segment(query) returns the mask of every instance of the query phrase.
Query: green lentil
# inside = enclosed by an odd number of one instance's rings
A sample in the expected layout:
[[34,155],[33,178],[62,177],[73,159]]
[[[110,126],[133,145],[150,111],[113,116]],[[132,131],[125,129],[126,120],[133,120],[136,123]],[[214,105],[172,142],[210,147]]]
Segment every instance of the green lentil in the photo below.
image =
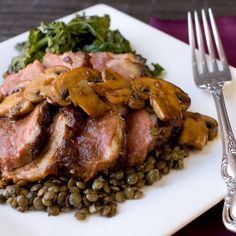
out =
[[78,188],[83,190],[84,188],[85,190],[85,183],[81,181],[77,181],[76,184],[76,185]]
[[124,194],[127,200],[128,199],[133,199],[134,197],[134,190],[130,187],[129,187],[124,190]]
[[49,216],[52,215],[52,216],[56,216],[60,214],[60,207],[56,205],[52,205],[52,206],[47,207],[47,211]]
[[127,184],[131,185],[135,185],[137,183],[138,179],[138,175],[135,173],[131,173],[133,174],[128,174],[126,180]]
[[81,207],[81,203],[82,199],[79,193],[71,193],[69,196],[69,201],[71,205],[77,208]]
[[61,212],[66,212],[76,208],[75,218],[79,220],[84,220],[90,214],[98,213],[103,216],[108,217],[114,216],[117,211],[117,204],[129,199],[138,199],[142,197],[143,193],[140,189],[146,185],[152,184],[160,179],[164,175],[168,173],[173,168],[180,169],[184,167],[184,160],[188,155],[188,150],[179,146],[175,146],[165,145],[163,150],[158,149],[149,154],[145,162],[140,166],[114,171],[106,170],[94,179],[86,183],[79,178],[71,177],[72,178],[58,177],[46,177],[45,179],[31,183],[21,180],[14,184],[9,184],[0,178],[0,204],[6,201],[14,208],[22,212],[29,210],[42,210],[47,211],[49,215],[57,215]]
[[102,210],[101,213],[102,216],[109,216],[109,215],[111,211],[112,210],[110,206],[106,205],[105,205]]
[[76,219],[82,221],[86,219],[87,217],[87,215],[83,213],[79,212],[76,212],[74,216],[75,216]]
[[136,191],[134,195],[134,199],[139,199],[143,197],[143,192],[139,190],[137,191]]
[[44,209],[44,204],[42,202],[42,197],[36,197],[33,201],[33,205],[35,209],[40,210]]
[[158,179],[159,181],[159,175],[160,177],[159,170],[157,169],[152,169],[154,170],[150,170],[147,174],[146,176],[147,182],[148,184],[152,184],[156,182]]
[[28,198],[23,195],[20,195],[16,197],[17,202],[18,206],[23,208],[27,206],[29,202]]
[[115,195],[115,200],[118,202],[124,202],[125,200],[125,194],[122,192],[117,192]]

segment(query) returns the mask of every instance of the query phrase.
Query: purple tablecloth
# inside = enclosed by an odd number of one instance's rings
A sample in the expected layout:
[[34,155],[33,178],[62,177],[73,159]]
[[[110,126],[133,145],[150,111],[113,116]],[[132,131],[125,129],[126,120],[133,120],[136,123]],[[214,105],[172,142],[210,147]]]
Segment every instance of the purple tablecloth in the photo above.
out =
[[[236,67],[236,16],[230,16],[225,17],[217,17],[216,21],[221,38],[229,64],[235,67]],[[187,20],[183,19],[176,20],[160,19],[153,17],[151,17],[149,23],[153,26],[168,34],[169,34],[187,43],[188,43],[188,41]]]
[[[188,235],[195,236],[230,236],[236,235],[226,229],[225,228],[222,222],[222,215],[223,201],[205,213],[188,225],[175,234],[175,236],[184,236]],[[236,67],[236,19],[235,15],[230,17],[218,17],[216,20],[218,28],[222,41],[229,64]],[[159,19],[155,17],[151,17],[149,23],[153,26],[164,32],[173,36],[187,43],[188,43],[187,19],[173,20],[163,19]]]

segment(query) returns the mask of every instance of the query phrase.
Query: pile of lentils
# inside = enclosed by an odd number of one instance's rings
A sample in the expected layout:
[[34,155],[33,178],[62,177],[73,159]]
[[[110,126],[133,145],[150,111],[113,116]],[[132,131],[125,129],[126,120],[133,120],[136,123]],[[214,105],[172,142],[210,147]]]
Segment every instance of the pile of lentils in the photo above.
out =
[[117,171],[112,171],[108,170],[99,174],[91,182],[86,183],[75,177],[48,177],[42,180],[36,182],[30,183],[22,180],[14,184],[10,184],[6,182],[0,177],[0,203],[3,204],[6,202],[19,211],[24,212],[30,210],[37,210],[44,211],[53,216],[59,215],[62,212],[67,212],[76,209],[75,218],[79,220],[85,220],[87,216],[96,213],[106,217],[113,217],[117,212],[117,204],[131,199],[139,199],[143,197],[143,192],[140,190],[146,185],[151,185],[169,173],[171,169],[182,169],[184,166],[184,160],[188,155],[188,149],[178,146],[172,147],[166,144],[162,150],[156,150],[149,154],[144,164],[138,166]]

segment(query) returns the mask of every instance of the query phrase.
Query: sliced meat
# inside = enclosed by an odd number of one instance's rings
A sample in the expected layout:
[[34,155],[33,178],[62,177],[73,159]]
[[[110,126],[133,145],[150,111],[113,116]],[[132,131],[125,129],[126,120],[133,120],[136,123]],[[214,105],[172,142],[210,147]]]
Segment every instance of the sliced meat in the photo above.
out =
[[107,52],[100,52],[98,53],[91,53],[89,54],[91,58],[90,60],[93,67],[101,72],[107,67],[110,68],[128,80],[131,80],[142,75],[143,75],[144,72],[145,60],[140,57],[135,55],[131,53],[119,54],[115,54]]
[[33,63],[28,65],[23,69],[16,73],[12,73],[6,76],[3,83],[0,88],[0,92],[5,96],[12,93],[12,92],[17,91],[23,88],[32,80],[44,72],[44,68],[42,64],[37,60],[36,59]]
[[43,144],[46,136],[47,126],[49,122],[50,117],[49,112],[49,108],[47,103],[40,104],[26,117],[14,122],[6,119],[0,119],[0,142],[1,146],[0,151],[0,169],[10,171],[14,169],[24,165],[28,163],[38,156],[42,149]]
[[118,159],[123,146],[125,129],[125,123],[119,114],[109,114],[97,120],[89,118],[86,122],[76,139],[78,147],[79,162],[82,167],[83,171],[82,176],[87,180],[93,176],[96,172],[104,170],[114,165]]
[[89,57],[87,53],[81,52],[74,52],[68,51],[70,52],[65,52],[65,53],[61,55],[52,53],[48,53],[44,56],[42,64],[47,68],[49,68],[50,67],[62,65],[72,69],[73,68],[84,66],[89,66],[90,62],[89,61]]
[[6,171],[2,171],[2,176],[7,180],[11,180],[16,181],[22,179],[29,181],[34,181],[39,180],[47,176],[52,174],[57,175],[69,173],[74,173],[74,169],[78,167],[77,159],[77,155],[76,147],[73,147],[74,142],[72,141],[72,137],[79,126],[81,121],[78,114],[75,109],[67,108],[62,110],[54,119],[54,121],[50,128],[50,132],[51,134],[47,145],[44,150],[38,158],[26,165],[22,167],[16,169],[10,172]]
[[128,122],[127,127],[127,131],[126,154],[126,160],[128,164],[128,165],[133,166],[143,163],[148,153],[157,143],[157,141],[158,135],[151,135],[151,131],[152,129],[157,127],[157,124],[155,119],[153,119],[151,115],[144,109],[136,111],[133,111],[129,114],[127,122]]

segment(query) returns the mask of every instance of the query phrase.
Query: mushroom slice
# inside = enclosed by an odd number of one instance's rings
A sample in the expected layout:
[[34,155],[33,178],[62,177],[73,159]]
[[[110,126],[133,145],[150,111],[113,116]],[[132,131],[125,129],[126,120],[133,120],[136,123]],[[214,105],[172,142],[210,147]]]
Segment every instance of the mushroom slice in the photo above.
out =
[[135,93],[133,93],[129,100],[128,105],[131,109],[140,110],[138,109],[143,109],[145,106],[146,105],[144,100],[140,99]]
[[53,77],[55,77],[65,72],[70,70],[71,69],[65,66],[52,66],[54,67],[50,67],[45,70],[45,73],[48,74],[49,74]]
[[4,98],[3,94],[0,92],[0,103]]
[[184,113],[184,117],[190,117],[194,119],[203,121],[208,129],[208,140],[212,140],[217,136],[218,130],[218,122],[213,118],[209,116],[200,114],[201,113],[196,113],[187,111]]
[[23,95],[26,99],[33,103],[37,103],[41,102],[45,99],[49,99],[51,101],[56,100],[52,98],[54,95],[51,88],[52,87],[51,85],[55,78],[64,72],[68,71],[70,69],[64,66],[55,66],[45,70],[45,73],[41,75],[33,80],[26,86],[24,90]]
[[73,87],[69,88],[70,99],[73,103],[73,104],[81,107],[86,113],[92,117],[98,117],[102,115],[107,112],[110,108],[107,104],[102,101],[95,93],[93,89],[88,85],[88,81],[86,80],[81,80],[77,85],[77,87]]
[[179,143],[178,144],[192,147],[200,150],[207,144],[208,138],[208,130],[205,123],[201,120],[197,120],[191,117],[186,117],[184,120],[182,131],[177,141]]
[[26,114],[30,112],[33,108],[34,107],[32,103],[23,97],[23,95],[22,91],[15,93],[8,96],[4,98],[2,102],[0,104],[0,117],[17,118]]
[[139,97],[145,100],[149,98],[150,99],[150,103],[158,117],[160,119],[163,121],[169,121],[172,125],[177,126],[181,124],[182,120],[182,114],[190,105],[190,99],[187,94],[182,91],[181,89],[169,82],[160,79],[149,77],[141,77],[134,80],[132,84],[134,91],[137,93]]
[[113,104],[127,104],[130,98],[132,93],[131,88],[131,84],[125,79],[117,73],[112,70],[108,68],[106,68],[103,72],[103,77],[104,81],[100,83],[90,83],[90,85],[96,92],[102,96],[106,97],[107,100]]
[[26,87],[23,92],[23,96],[28,100],[33,103],[38,103],[42,102],[45,98],[50,97],[50,98],[53,96],[51,90],[51,82],[55,79],[46,74],[43,74],[31,81]]
[[90,68],[84,67],[79,67],[65,72],[58,76],[56,80],[54,81],[52,90],[54,94],[54,96],[55,102],[62,106],[66,106],[70,104],[71,103],[70,98],[70,89],[74,87],[74,89],[78,87],[80,81],[84,80],[91,81],[101,81],[101,77],[99,72],[96,70]]

